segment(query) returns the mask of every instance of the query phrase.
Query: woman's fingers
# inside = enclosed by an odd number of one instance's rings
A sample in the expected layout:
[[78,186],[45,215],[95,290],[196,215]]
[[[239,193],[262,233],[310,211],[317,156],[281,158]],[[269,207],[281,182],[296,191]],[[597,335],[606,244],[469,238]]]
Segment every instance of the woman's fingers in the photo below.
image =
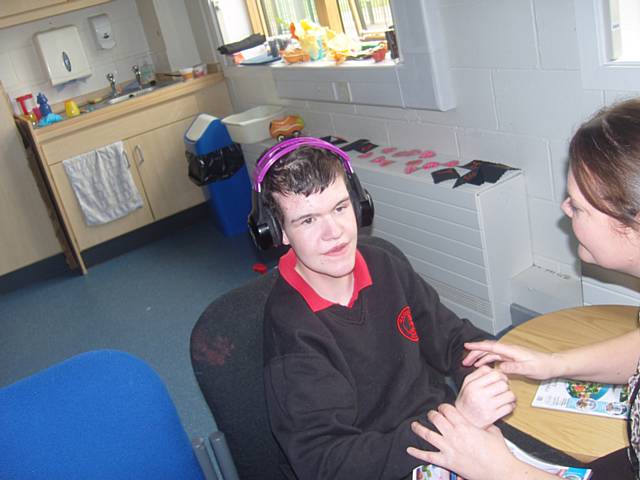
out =
[[444,457],[441,452],[431,451],[427,451],[418,449],[414,447],[407,447],[407,453],[412,456],[419,459],[425,464],[431,464],[440,465],[443,463]]

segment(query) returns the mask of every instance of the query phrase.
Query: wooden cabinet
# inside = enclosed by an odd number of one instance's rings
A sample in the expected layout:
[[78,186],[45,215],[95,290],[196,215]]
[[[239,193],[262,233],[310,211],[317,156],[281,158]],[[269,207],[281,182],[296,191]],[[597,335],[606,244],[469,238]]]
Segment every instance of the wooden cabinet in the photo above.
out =
[[0,4],[0,17],[7,17],[29,12],[35,10],[61,4],[67,3],[67,0],[3,0]]
[[[82,260],[81,251],[158,220],[162,219],[205,201],[204,191],[189,181],[183,136],[192,121],[200,113],[208,113],[221,118],[232,112],[224,77],[218,73],[156,91],[149,94],[41,129],[29,129],[39,155],[40,165],[47,179],[69,241],[68,248],[84,273],[86,269]],[[102,225],[87,226],[85,220],[62,163],[65,159],[94,150],[118,141],[123,141],[133,179],[143,198],[144,206],[124,217]]]
[[40,194],[29,166],[28,159],[18,132],[14,125],[12,108],[5,99],[4,91],[0,85],[0,261],[0,276],[60,253],[61,248],[56,236],[44,202]]
[[[134,163],[129,159],[129,167],[135,184],[143,198],[143,207],[134,211],[127,215],[114,221],[98,226],[87,226],[85,222],[84,217],[71,186],[62,163],[55,164],[50,169],[59,197],[71,226],[77,243],[81,250],[86,249],[148,224],[154,220],[139,173]],[[125,150],[128,158],[132,159],[132,152]]]
[[128,148],[132,153],[131,157],[139,170],[142,181],[154,218],[158,220],[176,213],[203,202],[205,198],[202,189],[195,186],[188,178],[184,144],[182,139],[193,118],[189,118],[126,140]]
[[37,20],[100,4],[109,2],[111,0],[2,0],[0,3],[0,28],[4,28]]

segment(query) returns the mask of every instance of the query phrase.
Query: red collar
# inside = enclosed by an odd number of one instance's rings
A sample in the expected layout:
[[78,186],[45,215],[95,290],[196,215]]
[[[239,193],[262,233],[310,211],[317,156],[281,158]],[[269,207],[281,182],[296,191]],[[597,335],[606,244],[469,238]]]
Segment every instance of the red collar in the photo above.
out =
[[[295,269],[297,258],[292,248],[279,259],[279,269],[280,273],[286,282],[294,288],[304,299],[314,313],[325,309],[335,304],[317,294],[314,290]],[[355,263],[353,272],[354,276],[354,287],[352,296],[347,306],[351,308],[357,299],[360,291],[373,284],[366,262],[359,251],[356,249]]]

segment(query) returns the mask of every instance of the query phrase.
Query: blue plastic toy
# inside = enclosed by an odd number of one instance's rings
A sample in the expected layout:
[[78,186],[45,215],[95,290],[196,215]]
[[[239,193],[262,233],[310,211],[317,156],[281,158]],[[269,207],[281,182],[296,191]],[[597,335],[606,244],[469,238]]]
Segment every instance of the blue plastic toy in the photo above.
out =
[[37,98],[37,102],[39,105],[40,113],[42,117],[43,118],[52,113],[52,111],[47,98],[43,93],[38,93]]

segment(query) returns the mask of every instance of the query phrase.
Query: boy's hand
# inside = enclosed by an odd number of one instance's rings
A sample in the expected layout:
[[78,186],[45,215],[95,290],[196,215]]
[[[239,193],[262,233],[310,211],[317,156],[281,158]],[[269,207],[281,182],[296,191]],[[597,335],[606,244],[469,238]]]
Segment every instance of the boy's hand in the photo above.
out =
[[455,405],[459,412],[472,424],[480,428],[486,428],[499,419],[512,412],[515,407],[516,398],[514,394],[509,388],[507,376],[499,370],[494,370],[487,366],[482,366],[466,377],[456,400]]

